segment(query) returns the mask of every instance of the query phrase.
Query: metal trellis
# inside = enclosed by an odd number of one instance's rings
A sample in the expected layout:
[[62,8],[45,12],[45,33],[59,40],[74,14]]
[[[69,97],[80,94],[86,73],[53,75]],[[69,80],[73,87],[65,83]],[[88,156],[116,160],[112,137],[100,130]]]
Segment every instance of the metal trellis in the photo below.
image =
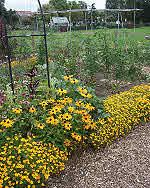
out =
[[40,11],[41,17],[42,15],[43,27],[43,34],[39,34],[23,35],[8,35],[6,27],[5,28],[6,32],[5,33],[6,42],[7,54],[9,69],[9,75],[11,83],[11,87],[13,95],[15,94],[14,85],[12,70],[11,61],[10,47],[9,44],[9,38],[20,37],[31,37],[35,36],[39,37],[39,36],[41,37],[42,36],[44,37],[45,47],[46,64],[47,73],[48,85],[49,89],[50,87],[50,80],[49,71],[48,56],[47,40],[47,36],[45,24],[45,19],[44,15],[40,1],[41,0],[37,0],[39,5]]

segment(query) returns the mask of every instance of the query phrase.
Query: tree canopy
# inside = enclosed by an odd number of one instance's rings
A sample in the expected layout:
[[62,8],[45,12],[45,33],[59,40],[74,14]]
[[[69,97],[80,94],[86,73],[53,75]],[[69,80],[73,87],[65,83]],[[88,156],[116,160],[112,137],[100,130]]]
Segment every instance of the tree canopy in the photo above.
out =
[[[79,1],[77,2],[74,0],[75,1],[59,0],[49,0],[49,2],[48,3],[43,5],[43,11],[53,11],[57,10],[58,11],[74,9],[86,9],[87,7],[87,3],[83,1]],[[84,13],[82,12],[72,12],[71,14],[71,18],[72,22],[82,20],[84,19]],[[62,14],[63,13],[58,13],[58,16],[64,16],[69,17],[69,14],[68,13]]]
[[0,3],[0,17],[3,21],[4,22],[8,24],[12,25],[18,22],[19,19],[17,15],[16,16],[16,11],[11,10],[13,9],[7,10],[5,7],[5,0],[1,0]]

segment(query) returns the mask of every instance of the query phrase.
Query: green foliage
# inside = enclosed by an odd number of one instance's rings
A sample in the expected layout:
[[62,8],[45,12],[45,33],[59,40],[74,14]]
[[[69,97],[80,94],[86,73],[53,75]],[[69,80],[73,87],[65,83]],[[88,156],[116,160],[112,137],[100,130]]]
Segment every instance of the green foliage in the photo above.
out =
[[41,37],[38,42],[38,46],[37,44],[38,48],[37,47],[38,60],[38,64],[41,64],[42,65],[46,63],[45,53],[46,55],[45,50],[45,45],[43,37]]
[[1,0],[0,3],[0,17],[4,22],[5,23],[10,24],[8,25],[13,25],[17,23],[19,21],[19,17],[16,15],[16,11],[14,11],[11,9],[7,11],[7,9],[5,7],[5,0]]

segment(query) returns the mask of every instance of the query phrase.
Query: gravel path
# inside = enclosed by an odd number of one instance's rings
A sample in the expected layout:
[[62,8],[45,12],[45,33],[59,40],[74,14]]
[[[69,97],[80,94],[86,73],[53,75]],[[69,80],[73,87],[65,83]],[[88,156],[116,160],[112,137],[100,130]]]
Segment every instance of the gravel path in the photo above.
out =
[[150,122],[146,124],[135,128],[127,136],[120,138],[116,141],[115,141],[109,146],[104,149],[97,151],[86,150],[81,155],[79,151],[69,162],[64,172],[60,175],[56,177],[50,178],[48,184],[47,188],[150,188]]

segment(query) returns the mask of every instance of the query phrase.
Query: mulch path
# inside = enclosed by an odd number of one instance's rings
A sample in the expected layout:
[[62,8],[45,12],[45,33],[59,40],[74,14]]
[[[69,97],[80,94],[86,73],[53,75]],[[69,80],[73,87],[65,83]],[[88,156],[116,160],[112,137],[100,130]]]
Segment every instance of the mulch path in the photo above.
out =
[[[75,152],[69,160],[64,171],[60,175],[49,178],[47,188],[150,188],[150,122],[139,125],[133,128],[131,132],[127,135],[119,138],[106,147],[95,151],[89,148],[82,151]],[[103,85],[100,85],[100,80],[103,79],[103,74],[99,73],[96,78],[97,80],[96,95],[99,97],[104,97],[108,95],[104,91]],[[129,90],[129,89],[138,84],[139,86],[140,83],[132,83],[121,87],[121,91]]]
[[65,169],[60,175],[55,177],[49,178],[48,184],[47,188],[150,188],[150,122],[136,127],[129,134],[124,137],[118,139],[105,148],[100,150],[95,151],[88,149],[81,153],[77,152],[73,157],[73,158],[69,160],[68,164]]

